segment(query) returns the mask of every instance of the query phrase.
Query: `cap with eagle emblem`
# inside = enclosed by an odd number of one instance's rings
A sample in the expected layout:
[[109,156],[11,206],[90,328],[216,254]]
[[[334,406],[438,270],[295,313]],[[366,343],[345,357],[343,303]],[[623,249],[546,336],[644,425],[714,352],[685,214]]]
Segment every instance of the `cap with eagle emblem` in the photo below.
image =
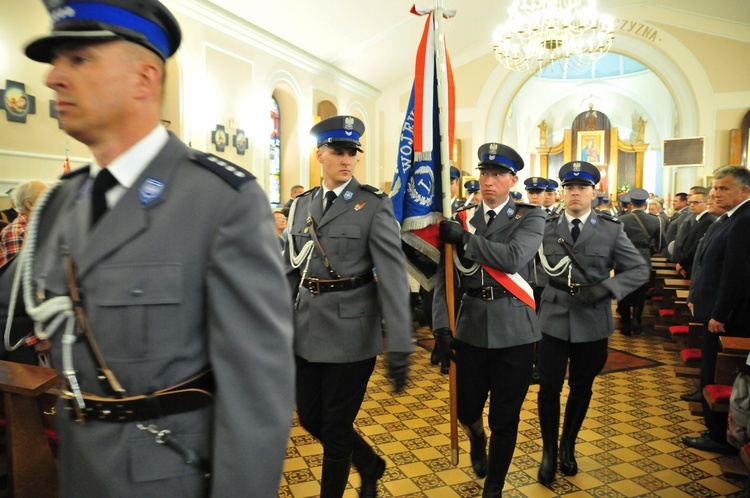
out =
[[574,184],[594,186],[600,182],[600,173],[596,166],[586,161],[574,161],[564,164],[560,169],[559,176],[562,186]]
[[311,128],[310,134],[315,137],[317,143],[317,147],[326,146],[330,148],[353,148],[363,153],[363,151],[360,139],[365,130],[365,125],[360,119],[353,116],[342,115],[330,117],[320,121]]
[[94,0],[43,0],[53,23],[52,31],[48,34],[32,41],[26,46],[25,53],[29,58],[38,62],[51,62],[54,48],[65,42],[96,43],[121,39],[144,46],[165,60],[172,56],[180,45],[182,35],[178,22],[170,11],[157,0]]
[[510,172],[514,175],[524,167],[524,162],[520,155],[512,148],[506,145],[497,143],[486,143],[479,147],[478,152],[479,163],[478,170],[489,169],[496,169]]

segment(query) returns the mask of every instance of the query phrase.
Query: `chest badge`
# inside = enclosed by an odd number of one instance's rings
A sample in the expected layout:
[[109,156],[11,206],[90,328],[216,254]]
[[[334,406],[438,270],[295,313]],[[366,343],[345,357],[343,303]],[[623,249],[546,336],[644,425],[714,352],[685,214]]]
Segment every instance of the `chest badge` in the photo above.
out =
[[506,214],[509,218],[513,216],[515,212],[515,209],[511,207],[510,207],[506,210]]
[[343,195],[345,201],[347,201],[347,202],[352,199],[353,195],[354,195],[352,191],[346,190]]
[[364,202],[360,202],[354,206],[354,210],[357,211],[363,209],[366,203]]

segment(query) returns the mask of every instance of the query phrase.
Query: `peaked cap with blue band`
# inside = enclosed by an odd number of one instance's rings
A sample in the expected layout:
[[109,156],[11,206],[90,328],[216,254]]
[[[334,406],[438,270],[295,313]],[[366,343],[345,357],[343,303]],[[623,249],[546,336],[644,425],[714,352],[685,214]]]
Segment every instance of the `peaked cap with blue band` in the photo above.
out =
[[555,192],[556,190],[559,186],[558,182],[552,179],[547,179],[547,186],[545,190],[547,192]]
[[342,115],[330,117],[320,121],[311,128],[310,133],[317,140],[317,147],[326,146],[330,148],[353,148],[363,153],[360,141],[360,137],[365,131],[365,125],[361,120],[353,116]]
[[450,179],[452,180],[456,180],[460,178],[461,176],[461,171],[456,167],[451,165],[450,168]]
[[496,169],[508,171],[515,175],[519,171],[524,168],[524,162],[520,155],[513,149],[509,146],[497,143],[486,143],[479,147],[478,152],[479,163],[478,170],[489,169]]
[[594,186],[600,181],[600,173],[596,166],[586,161],[575,161],[566,163],[562,166],[559,172],[559,176],[562,186],[570,185],[574,184]]
[[630,199],[630,203],[634,205],[640,206],[645,204],[649,197],[649,192],[642,188],[632,188],[628,194]]
[[181,32],[178,22],[169,10],[157,0],[43,0],[53,22],[52,31],[47,35],[33,41],[26,47],[25,52],[30,59],[40,62],[50,62],[53,48],[68,40],[78,42],[91,43],[122,39],[144,46],[158,55],[164,61],[174,54],[181,42]]
[[480,185],[478,180],[468,180],[464,185],[464,189],[468,192],[476,192],[480,191]]
[[527,191],[543,191],[548,187],[547,179],[539,177],[530,177],[524,181],[525,189]]

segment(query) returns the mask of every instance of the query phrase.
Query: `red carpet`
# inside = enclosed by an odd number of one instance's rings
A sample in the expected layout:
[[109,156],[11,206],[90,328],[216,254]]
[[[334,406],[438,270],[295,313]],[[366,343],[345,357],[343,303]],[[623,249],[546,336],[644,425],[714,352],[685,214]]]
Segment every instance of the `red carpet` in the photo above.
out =
[[[663,365],[663,363],[646,358],[641,357],[619,350],[609,348],[608,360],[601,374],[603,374],[647,368]],[[417,340],[417,344],[428,351],[432,351],[434,346],[434,339],[429,339],[425,338]]]

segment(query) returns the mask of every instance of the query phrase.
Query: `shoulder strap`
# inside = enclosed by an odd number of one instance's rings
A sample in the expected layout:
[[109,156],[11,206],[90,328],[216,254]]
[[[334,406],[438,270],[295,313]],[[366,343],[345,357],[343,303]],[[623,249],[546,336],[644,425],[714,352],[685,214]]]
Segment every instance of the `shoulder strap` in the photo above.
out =
[[557,241],[564,249],[566,253],[570,260],[573,264],[584,276],[589,283],[595,283],[596,281],[586,270],[580,263],[575,256],[568,245],[561,236]]
[[332,266],[328,257],[320,242],[316,232],[315,222],[311,215],[308,220],[310,221],[309,226],[311,235],[316,247],[320,253],[323,259],[325,265],[329,273],[333,279],[340,279],[340,276]]

